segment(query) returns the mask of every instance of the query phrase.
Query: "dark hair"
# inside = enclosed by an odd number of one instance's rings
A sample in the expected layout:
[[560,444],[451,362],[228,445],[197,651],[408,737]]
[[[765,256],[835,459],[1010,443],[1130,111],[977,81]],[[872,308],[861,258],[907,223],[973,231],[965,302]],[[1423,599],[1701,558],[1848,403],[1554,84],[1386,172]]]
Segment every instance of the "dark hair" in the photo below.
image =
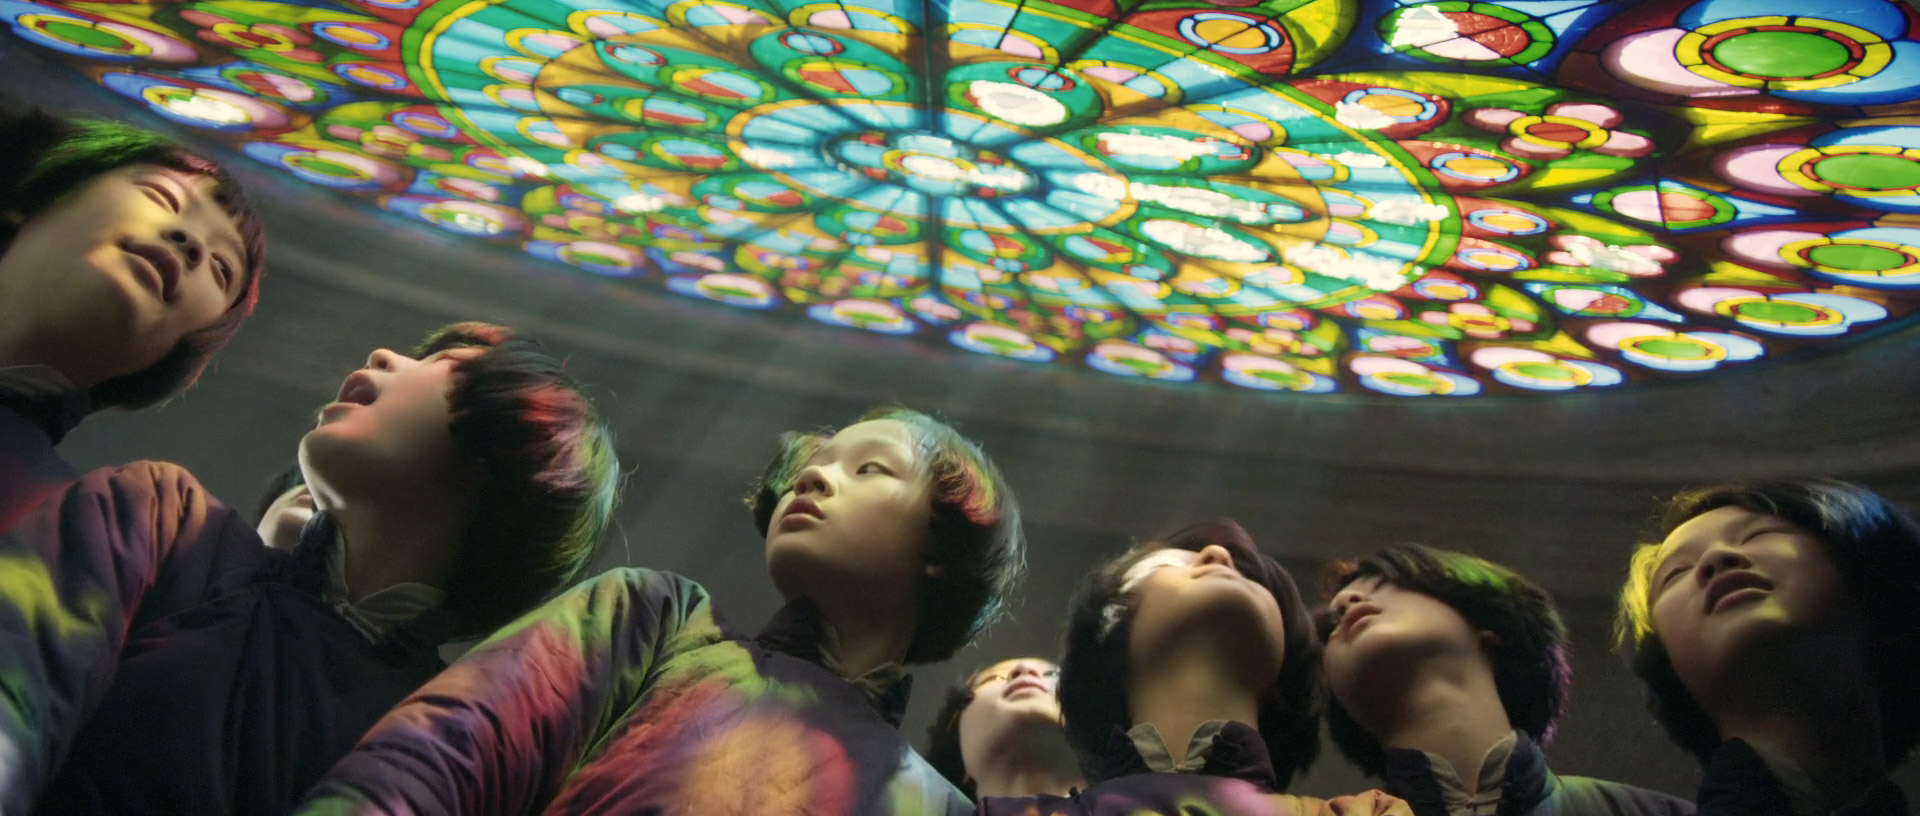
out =
[[[1510,724],[1543,747],[1549,743],[1566,708],[1572,682],[1566,628],[1550,596],[1540,587],[1501,565],[1471,555],[1413,544],[1398,544],[1359,561],[1336,561],[1325,568],[1323,586],[1327,600],[1355,581],[1376,577],[1398,588],[1430,596],[1452,608],[1474,629],[1493,633],[1495,641],[1485,646],[1498,696]],[[1328,704],[1329,734],[1341,752],[1366,773],[1378,776],[1386,765],[1386,754],[1379,740],[1360,726],[1335,696]],[[1315,617],[1322,638],[1329,635],[1335,623],[1324,606]]]
[[474,509],[445,590],[444,608],[456,620],[456,637],[488,633],[538,604],[577,577],[594,555],[618,499],[618,463],[609,432],[590,401],[557,360],[506,328],[480,323],[458,323],[434,332],[413,353],[417,358],[460,347],[485,347],[485,353],[458,362],[449,395],[452,439],[458,454],[479,465],[483,475]]
[[[36,110],[24,115],[0,114],[0,182],[0,213],[17,214],[28,221],[54,206],[60,199],[101,175],[129,165],[150,164],[215,180],[214,198],[234,219],[244,245],[241,274],[246,277],[241,295],[214,324],[186,334],[162,359],[142,370],[109,378],[88,389],[95,407],[143,408],[162,401],[191,385],[200,375],[213,355],[230,340],[257,303],[266,245],[264,227],[237,181],[221,166],[156,133],[114,122],[64,119]],[[0,254],[10,249],[22,226],[0,219]]]
[[295,487],[304,485],[305,481],[303,471],[296,461],[293,465],[278,473],[266,483],[266,488],[256,501],[254,519],[256,524],[264,522],[267,514],[277,500]]
[[960,738],[960,718],[974,699],[973,682],[985,669],[1003,660],[974,667],[948,689],[942,704],[928,730],[928,746],[923,757],[937,771],[970,799],[976,797],[976,788],[966,769]]
[[[1849,596],[1859,600],[1869,622],[1873,645],[1864,657],[1877,688],[1883,733],[1882,754],[1888,766],[1898,765],[1920,739],[1920,644],[1913,622],[1920,621],[1920,528],[1906,512],[1864,487],[1828,478],[1729,484],[1680,493],[1666,504],[1660,523],[1661,540],[1689,520],[1718,508],[1735,507],[1784,520],[1812,534],[1839,574]],[[1704,762],[1721,741],[1717,727],[1684,687],[1654,626],[1650,612],[1652,576],[1661,547],[1660,542],[1639,544],[1634,553],[1628,579],[1620,594],[1616,636],[1629,649],[1632,668],[1647,686],[1649,709],[1672,740]]]
[[[925,579],[918,622],[903,662],[912,665],[946,660],[1004,613],[1008,597],[1025,571],[1025,551],[1018,504],[1006,480],[984,450],[933,416],[897,406],[868,411],[855,422],[890,420],[906,424],[917,449],[916,461],[929,478],[931,507],[925,563],[940,567],[937,574]],[[767,465],[746,500],[761,536],[766,536],[777,504],[832,432],[824,429],[815,433],[782,433],[779,452]]]
[[1311,766],[1319,750],[1318,730],[1325,691],[1319,673],[1321,646],[1307,608],[1288,572],[1275,560],[1260,553],[1245,530],[1232,520],[1220,519],[1196,523],[1163,538],[1139,544],[1086,575],[1071,601],[1058,691],[1067,735],[1092,783],[1102,781],[1100,757],[1115,733],[1133,727],[1129,699],[1131,680],[1129,648],[1136,608],[1133,598],[1122,590],[1126,573],[1143,558],[1160,549],[1199,551],[1213,544],[1227,548],[1238,571],[1270,591],[1283,618],[1284,657],[1277,679],[1260,697],[1257,728],[1267,748],[1280,788],[1284,789],[1293,776]]

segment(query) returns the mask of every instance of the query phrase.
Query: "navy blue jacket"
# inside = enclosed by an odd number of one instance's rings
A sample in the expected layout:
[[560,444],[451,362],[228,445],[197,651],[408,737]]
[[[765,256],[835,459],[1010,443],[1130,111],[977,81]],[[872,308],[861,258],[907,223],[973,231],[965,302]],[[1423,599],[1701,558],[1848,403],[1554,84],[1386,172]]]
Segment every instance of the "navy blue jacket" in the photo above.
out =
[[1220,814],[1224,816],[1411,816],[1407,804],[1378,790],[1326,799],[1281,794],[1269,753],[1256,728],[1241,722],[1228,722],[1205,751],[1203,766],[1195,772],[1157,772],[1148,765],[1127,733],[1116,728],[1105,749],[1091,760],[1090,777],[1102,780],[1064,796],[1045,794],[1026,797],[984,797],[978,804],[978,816],[1141,816],[1145,814]]
[[[1743,740],[1735,739],[1720,744],[1705,764],[1697,801],[1700,816],[1791,816],[1793,811],[1789,797],[1756,750]],[[1901,790],[1889,781],[1883,781],[1853,801],[1835,811],[1833,816],[1897,816],[1910,813],[1910,805]]]
[[123,467],[91,471],[33,508],[0,537],[0,564],[8,580],[0,605],[0,739],[15,760],[0,782],[0,813],[270,813],[287,811],[378,717],[441,667],[434,641],[404,636],[373,644],[321,598],[326,546],[335,540],[322,515],[293,555],[265,547],[248,521],[215,500],[181,467],[140,461]]
[[[1647,789],[1591,778],[1555,775],[1547,767],[1544,754],[1524,733],[1518,733],[1505,769],[1501,800],[1496,812],[1500,816],[1685,816],[1694,812],[1694,807],[1683,799]],[[1386,749],[1387,763],[1382,776],[1387,791],[1409,802],[1417,816],[1447,816],[1447,810],[1428,755],[1418,750]]]

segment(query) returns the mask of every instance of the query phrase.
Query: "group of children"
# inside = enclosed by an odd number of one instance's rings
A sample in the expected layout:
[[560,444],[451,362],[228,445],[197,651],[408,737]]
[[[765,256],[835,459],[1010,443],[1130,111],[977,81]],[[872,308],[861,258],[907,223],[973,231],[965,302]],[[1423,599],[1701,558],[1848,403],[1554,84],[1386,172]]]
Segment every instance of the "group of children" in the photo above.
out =
[[[1404,544],[1328,568],[1314,600],[1232,520],[1206,521],[1133,547],[1089,572],[1070,604],[1063,654],[994,663],[949,692],[923,759],[899,729],[913,667],[947,660],[997,619],[1025,566],[1018,502],[987,454],[945,424],[909,409],[878,409],[839,429],[783,434],[746,502],[783,608],[758,632],[729,626],[702,585],[670,573],[624,568],[579,582],[618,500],[618,469],[607,429],[559,361],[504,327],[466,322],[437,331],[409,354],[376,348],[293,448],[298,465],[253,520],[228,509],[178,466],[145,462],[79,474],[56,453],[59,439],[94,409],[147,407],[185,388],[255,307],[266,241],[246,198],[223,169],[148,132],[30,113],[0,120],[0,506],[0,813],[28,813],[1403,814],[1802,814],[1906,812],[1885,774],[1919,741],[1920,529],[1896,507],[1856,486],[1820,480],[1709,489],[1674,501],[1660,540],[1634,552],[1619,625],[1658,720],[1706,769],[1698,801],[1548,771],[1543,752],[1564,709],[1569,681],[1565,631],[1548,595],[1508,569],[1468,555]],[[1344,754],[1382,788],[1323,801],[1283,793],[1315,761],[1323,720]],[[449,666],[439,646],[486,637]]]
[[[1909,813],[1907,796],[1886,777],[1920,739],[1920,527],[1899,508],[1860,486],[1822,479],[1720,486],[1681,494],[1666,506],[1659,542],[1638,546],[1619,598],[1618,634],[1661,727],[1702,764],[1703,779],[1694,802],[1618,783],[1553,774],[1542,753],[1564,711],[1570,682],[1565,629],[1548,594],[1511,570],[1469,555],[1406,543],[1324,568],[1322,602],[1310,610],[1286,572],[1229,520],[1206,522],[1134,548],[1092,571],[1069,605],[1069,631],[1059,665],[1036,656],[991,663],[952,688],[928,735],[928,759],[988,813],[1049,814],[1410,812],[1422,816],[1504,816],[1562,814],[1876,815]],[[1375,798],[1279,801],[1269,796],[1313,760],[1320,714],[1345,758],[1382,784]]]

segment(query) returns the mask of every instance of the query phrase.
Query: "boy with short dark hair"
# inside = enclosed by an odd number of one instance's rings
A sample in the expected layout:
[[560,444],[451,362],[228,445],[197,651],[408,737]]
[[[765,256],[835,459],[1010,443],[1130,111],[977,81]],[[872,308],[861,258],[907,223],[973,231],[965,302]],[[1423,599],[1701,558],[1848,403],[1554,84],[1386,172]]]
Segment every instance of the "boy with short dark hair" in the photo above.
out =
[[382,719],[314,791],[302,812],[469,814],[669,812],[751,816],[792,813],[968,813],[968,801],[915,753],[897,728],[908,694],[902,665],[945,660],[992,619],[1023,567],[1023,546],[1014,496],[985,454],[946,425],[916,412],[893,409],[870,414],[835,433],[787,434],[750,501],[772,579],[788,603],[758,635],[741,634],[718,621],[704,587],[679,576],[639,568],[610,571],[526,616],[461,659]]
[[1704,772],[1697,802],[1700,814],[1905,814],[1912,803],[1886,777],[1920,742],[1920,545],[1920,528],[1906,512],[1866,488],[1826,478],[1725,485],[1682,493],[1667,504],[1661,526],[1662,542],[1639,545],[1620,596],[1620,637],[1632,650],[1632,666],[1648,687],[1650,709],[1675,742],[1701,760]]
[[1419,816],[1480,816],[1484,814],[1684,814],[1692,810],[1672,796],[1612,782],[1556,775],[1547,769],[1542,751],[1565,710],[1570,681],[1565,628],[1550,597],[1537,586],[1500,565],[1461,553],[1404,543],[1384,549],[1365,559],[1332,563],[1325,572],[1329,604],[1318,620],[1326,645],[1324,669],[1332,697],[1327,714],[1332,738],[1341,751],[1365,772],[1382,779],[1388,792],[1407,800]]
[[1,596],[0,741],[8,750],[0,810],[67,814],[145,812],[218,814],[284,812],[386,709],[441,668],[436,648],[450,638],[475,635],[558,588],[585,565],[612,509],[618,475],[605,428],[557,361],[500,327],[461,323],[436,334],[412,357],[381,349],[353,373],[301,443],[302,468],[320,511],[291,553],[266,547],[246,519],[213,499],[178,466],[147,462],[93,471],[0,538],[11,590]]
[[1069,740],[1080,754],[1090,787],[1069,796],[1041,795],[980,801],[981,813],[1085,815],[1216,812],[1300,816],[1338,813],[1408,814],[1404,803],[1375,792],[1324,800],[1281,793],[1295,774],[1309,767],[1317,752],[1322,690],[1318,676],[1319,646],[1308,611],[1285,568],[1261,553],[1238,523],[1223,519],[1194,524],[1167,537],[1139,545],[1090,572],[1071,602],[1059,694]]

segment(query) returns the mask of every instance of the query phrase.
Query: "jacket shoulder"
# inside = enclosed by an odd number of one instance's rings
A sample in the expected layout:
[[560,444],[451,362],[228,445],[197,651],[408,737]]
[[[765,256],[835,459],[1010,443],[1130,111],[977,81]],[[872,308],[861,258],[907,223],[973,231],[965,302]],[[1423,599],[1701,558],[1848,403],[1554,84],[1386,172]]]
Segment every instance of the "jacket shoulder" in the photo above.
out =
[[1690,816],[1695,813],[1695,805],[1687,799],[1657,791],[1617,782],[1577,776],[1557,776],[1558,787],[1555,793],[1556,797],[1581,802],[1589,802],[1600,812],[1625,816]]

